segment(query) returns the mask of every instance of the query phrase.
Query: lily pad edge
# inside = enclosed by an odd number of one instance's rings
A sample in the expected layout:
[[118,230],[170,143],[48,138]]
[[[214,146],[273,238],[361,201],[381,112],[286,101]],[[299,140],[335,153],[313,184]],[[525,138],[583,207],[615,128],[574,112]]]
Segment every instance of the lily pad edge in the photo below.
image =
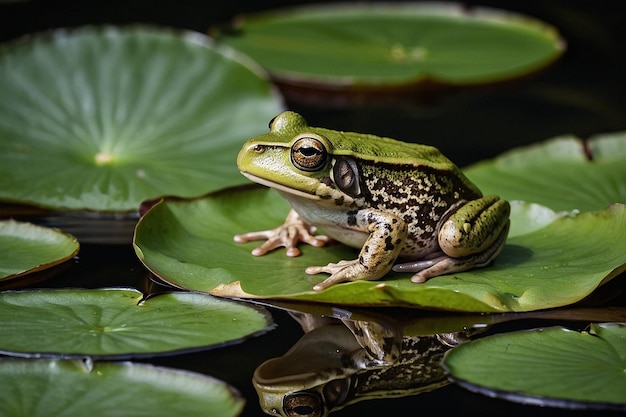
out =
[[12,219],[7,219],[5,220],[0,220],[0,224],[5,224],[11,228],[27,228],[35,230],[41,230],[43,233],[54,234],[60,239],[66,239],[75,249],[70,253],[53,261],[42,263],[31,268],[18,273],[0,277],[0,284],[10,280],[21,278],[34,273],[43,271],[64,263],[68,261],[80,253],[80,244],[77,238],[73,235],[57,228],[38,225],[30,222],[25,222]]

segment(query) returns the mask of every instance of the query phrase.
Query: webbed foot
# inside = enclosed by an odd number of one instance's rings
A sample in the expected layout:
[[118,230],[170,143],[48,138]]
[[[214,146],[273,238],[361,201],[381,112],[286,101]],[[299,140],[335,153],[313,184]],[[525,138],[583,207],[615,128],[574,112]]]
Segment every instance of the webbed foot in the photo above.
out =
[[312,288],[316,291],[322,291],[334,285],[342,282],[363,280],[367,281],[376,280],[383,276],[389,270],[379,270],[374,273],[362,264],[358,258],[354,260],[342,260],[337,263],[330,263],[325,266],[311,266],[306,268],[305,272],[312,275],[322,273],[327,273],[332,274],[327,279],[317,284]]
[[301,252],[297,245],[301,242],[314,246],[319,247],[323,246],[332,240],[329,237],[321,235],[315,236],[315,227],[301,220],[297,213],[291,210],[283,224],[273,229],[239,234],[234,236],[235,242],[244,243],[260,240],[266,240],[263,244],[251,251],[252,255],[257,256],[261,256],[280,247],[285,247],[287,256],[292,257],[300,256]]

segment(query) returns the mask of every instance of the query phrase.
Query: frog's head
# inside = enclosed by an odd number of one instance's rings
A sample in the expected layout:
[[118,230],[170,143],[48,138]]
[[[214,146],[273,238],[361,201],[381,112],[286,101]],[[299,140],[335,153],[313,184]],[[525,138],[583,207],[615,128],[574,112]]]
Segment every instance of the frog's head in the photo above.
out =
[[314,198],[322,182],[327,181],[330,176],[332,154],[334,149],[331,141],[328,136],[334,131],[309,127],[302,116],[294,112],[286,111],[275,117],[269,124],[270,132],[247,141],[238,156],[237,163],[240,171],[247,177],[253,181],[292,194],[308,198]]
[[270,131],[247,142],[239,153],[237,161],[240,171],[251,180],[295,196],[347,206],[363,197],[366,190],[359,167],[363,164],[380,165],[379,170],[386,171],[392,176],[395,166],[412,166],[416,169],[426,166],[439,171],[446,175],[461,177],[460,170],[434,147],[398,141],[389,138],[360,133],[338,131],[322,128],[309,126],[302,116],[289,110],[275,117],[270,123]]

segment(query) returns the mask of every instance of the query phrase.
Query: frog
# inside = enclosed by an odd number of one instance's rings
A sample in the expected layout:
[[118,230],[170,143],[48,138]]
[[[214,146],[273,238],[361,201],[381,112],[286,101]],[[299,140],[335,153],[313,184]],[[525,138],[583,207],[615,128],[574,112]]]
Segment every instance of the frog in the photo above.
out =
[[240,172],[251,181],[276,190],[291,206],[283,225],[271,229],[234,235],[235,242],[265,241],[251,251],[253,256],[262,256],[283,246],[288,257],[301,256],[300,243],[320,247],[336,241],[360,250],[356,259],[346,259],[324,265],[306,267],[305,272],[310,275],[325,273],[330,275],[312,287],[314,291],[322,291],[344,282],[379,280],[392,271],[412,274],[410,280],[415,283],[423,283],[431,278],[490,265],[501,252],[508,236],[510,203],[496,195],[483,195],[479,188],[452,162],[434,146],[398,140],[366,133],[339,131],[321,127],[311,127],[301,114],[287,109],[269,122],[269,131],[246,141],[237,157],[237,165]]

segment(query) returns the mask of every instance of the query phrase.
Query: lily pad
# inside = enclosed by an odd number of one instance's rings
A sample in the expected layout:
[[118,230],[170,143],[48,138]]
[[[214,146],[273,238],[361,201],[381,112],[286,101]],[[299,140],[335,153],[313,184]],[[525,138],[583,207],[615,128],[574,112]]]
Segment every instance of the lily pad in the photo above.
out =
[[575,209],[583,211],[600,210],[612,203],[626,203],[626,131],[593,136],[587,142],[572,136],[559,137],[535,145],[514,149],[494,159],[478,163],[464,170],[465,174],[480,187],[485,194],[496,194],[506,199],[517,199],[537,203],[558,211]]
[[6,45],[0,53],[0,199],[60,210],[84,210],[114,212],[136,211],[142,201],[164,195],[195,196],[242,182],[233,162],[243,140],[260,133],[259,129],[281,110],[280,100],[262,71],[255,64],[226,47],[217,47],[206,37],[196,33],[144,27],[85,27],[37,35]]
[[443,365],[455,382],[472,391],[524,403],[571,408],[612,409],[626,411],[626,374],[626,325],[615,323],[591,324],[589,331],[578,332],[559,327],[494,335],[458,346],[446,354]]
[[0,221],[0,251],[3,255],[0,259],[0,282],[47,269],[66,261],[70,259],[79,252],[79,244],[74,237],[55,229],[39,226],[29,223],[12,220]]
[[142,293],[129,289],[106,289],[102,290],[41,290],[8,292],[0,293],[0,322],[2,322],[3,336],[0,341],[0,352],[17,356],[34,357],[69,357],[114,358],[142,356],[151,356],[203,349],[225,345],[266,331],[272,327],[270,316],[258,308],[201,294],[191,293],[167,293],[145,299]]
[[5,358],[0,360],[0,414],[6,416],[43,417],[52,416],[82,416],[101,417],[119,415],[130,417],[140,416],[167,417],[182,415],[190,417],[234,417],[242,412],[244,401],[236,390],[221,381],[201,374],[141,364],[121,363],[92,363],[75,360],[36,360]]
[[602,283],[626,270],[626,254],[623,237],[626,233],[626,205],[616,204],[598,212],[545,216],[542,224],[537,225],[526,203],[513,204],[512,223],[534,225],[527,231],[516,225],[503,251],[492,266],[434,278],[422,284],[411,283],[408,274],[390,273],[381,281],[343,283],[320,292],[311,291],[313,286],[327,275],[306,275],[304,268],[357,257],[355,250],[339,244],[321,248],[301,246],[303,256],[289,259],[281,249],[259,258],[249,253],[259,243],[241,244],[232,242],[235,234],[274,227],[283,222],[289,206],[275,191],[257,187],[242,187],[216,193],[204,198],[189,200],[166,199],[152,207],[137,224],[134,239],[135,252],[146,267],[166,282],[179,287],[223,296],[306,300],[347,305],[406,305],[424,308],[479,312],[500,311],[527,311],[567,305],[583,299]]
[[468,9],[461,5],[441,4],[400,3],[386,4],[381,2],[372,4],[315,5],[241,16],[237,21],[235,29],[219,34],[218,40],[244,52],[263,65],[275,79],[289,83],[341,87],[386,87],[435,81],[448,85],[464,85],[497,81],[526,74],[544,66],[556,59],[564,51],[564,42],[553,27],[528,17],[491,9],[476,8]]

